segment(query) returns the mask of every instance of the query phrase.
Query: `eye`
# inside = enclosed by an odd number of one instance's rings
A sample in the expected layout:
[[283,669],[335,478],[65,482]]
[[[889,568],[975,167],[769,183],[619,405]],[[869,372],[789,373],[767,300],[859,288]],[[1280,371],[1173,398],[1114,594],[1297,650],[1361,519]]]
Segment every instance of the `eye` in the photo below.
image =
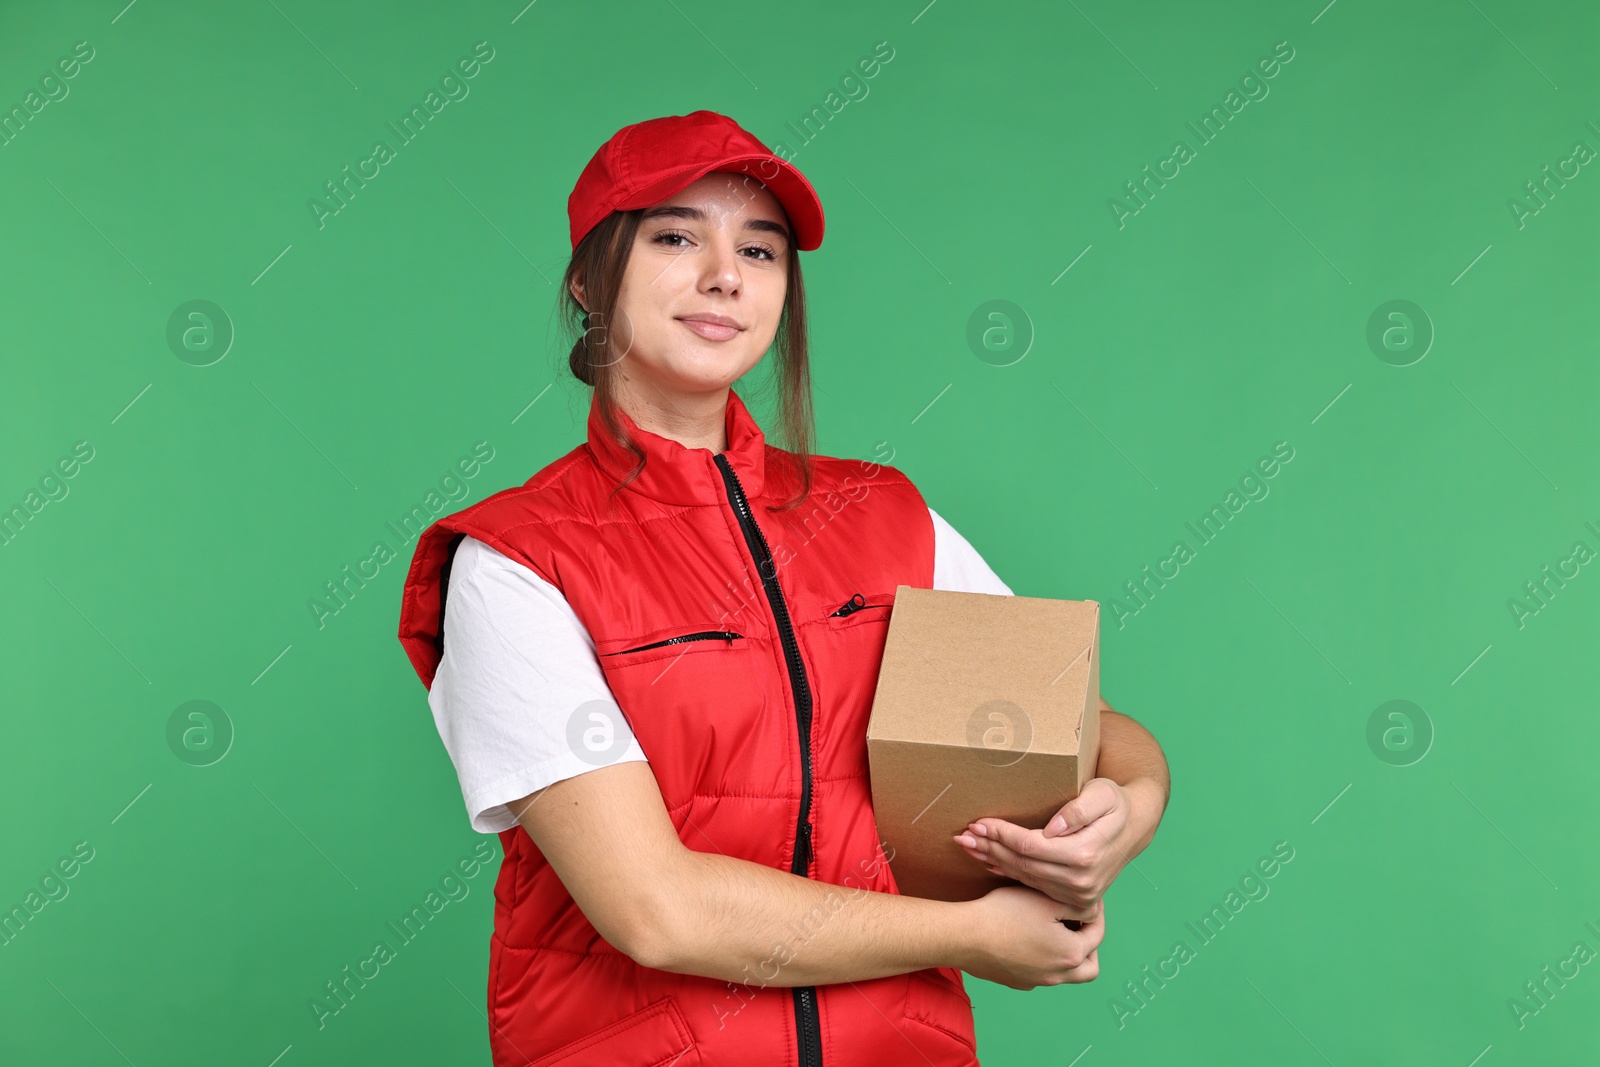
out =
[[[692,242],[690,235],[676,230],[665,230],[651,237],[651,242],[673,249],[682,249]],[[743,251],[759,253],[755,258],[763,262],[772,262],[777,260],[777,253],[772,249],[764,245],[754,245],[742,250]],[[684,244],[672,243],[676,240],[681,240]]]

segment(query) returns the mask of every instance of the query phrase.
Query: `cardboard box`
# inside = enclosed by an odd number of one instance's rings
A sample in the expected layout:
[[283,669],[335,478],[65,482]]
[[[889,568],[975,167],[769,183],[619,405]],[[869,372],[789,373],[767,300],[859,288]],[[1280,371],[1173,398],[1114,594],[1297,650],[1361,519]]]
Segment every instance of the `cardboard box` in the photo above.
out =
[[1012,881],[991,874],[951,839],[976,818],[999,817],[1031,829],[1039,829],[1094,776],[1099,746],[1099,603],[933,590],[902,585],[897,588],[867,733],[867,746],[876,821],[899,889],[905,895],[952,901],[973,899]]

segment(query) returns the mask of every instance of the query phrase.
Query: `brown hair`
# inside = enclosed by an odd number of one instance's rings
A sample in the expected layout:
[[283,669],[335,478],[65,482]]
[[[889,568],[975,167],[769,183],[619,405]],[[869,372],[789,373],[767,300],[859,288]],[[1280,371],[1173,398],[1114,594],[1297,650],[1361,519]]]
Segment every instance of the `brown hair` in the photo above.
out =
[[[623,357],[612,354],[609,325],[613,322],[618,295],[644,209],[612,212],[585,235],[576,248],[563,276],[557,314],[576,338],[567,360],[572,374],[595,391],[599,412],[610,431],[639,461],[613,490],[613,495],[637,477],[645,465],[645,453],[627,436],[617,416],[616,368]],[[782,450],[791,464],[799,486],[798,494],[768,510],[785,510],[803,503],[811,490],[814,429],[809,372],[806,307],[799,254],[790,241],[787,254],[787,292],[775,339],[776,355],[775,384],[778,392]],[[580,285],[591,309],[587,313],[571,292],[574,281]]]

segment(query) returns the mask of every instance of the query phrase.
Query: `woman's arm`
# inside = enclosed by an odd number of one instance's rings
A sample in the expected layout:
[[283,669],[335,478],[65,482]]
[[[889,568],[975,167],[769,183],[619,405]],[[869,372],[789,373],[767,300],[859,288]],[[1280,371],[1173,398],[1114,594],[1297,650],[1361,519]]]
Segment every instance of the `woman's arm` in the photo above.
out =
[[[1114,843],[1128,862],[1147,847],[1155,835],[1170,795],[1170,772],[1161,747],[1151,733],[1135,720],[1114,710],[1102,698],[1100,714],[1101,746],[1096,775],[1117,783],[1128,796],[1128,819]],[[1071,820],[1072,814],[1068,811],[1065,818],[1060,814],[1045,829],[1047,836],[1063,832],[1062,826]]]
[[643,966],[749,984],[795,986],[862,980],[939,966],[954,966],[1015,988],[1091,980],[1099,971],[1095,951],[1104,932],[1100,915],[1075,933],[1056,921],[1070,911],[1041,893],[1017,888],[999,890],[972,902],[933,901],[820,882],[749,861],[687,849],[670,820],[652,771],[641,762],[605,766],[555,783],[510,805],[585,915],[603,937]]

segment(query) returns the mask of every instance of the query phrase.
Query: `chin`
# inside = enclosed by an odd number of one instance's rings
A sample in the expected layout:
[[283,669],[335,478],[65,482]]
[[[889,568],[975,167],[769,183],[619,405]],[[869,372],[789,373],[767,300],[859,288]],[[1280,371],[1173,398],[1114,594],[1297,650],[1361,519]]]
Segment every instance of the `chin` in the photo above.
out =
[[725,373],[711,374],[687,374],[678,376],[673,380],[682,391],[692,393],[707,393],[730,387],[743,376],[733,371]]
[[737,381],[756,364],[745,358],[743,353],[713,352],[683,352],[671,362],[671,366],[662,368],[663,376],[678,383],[685,389],[707,391],[730,385]]

